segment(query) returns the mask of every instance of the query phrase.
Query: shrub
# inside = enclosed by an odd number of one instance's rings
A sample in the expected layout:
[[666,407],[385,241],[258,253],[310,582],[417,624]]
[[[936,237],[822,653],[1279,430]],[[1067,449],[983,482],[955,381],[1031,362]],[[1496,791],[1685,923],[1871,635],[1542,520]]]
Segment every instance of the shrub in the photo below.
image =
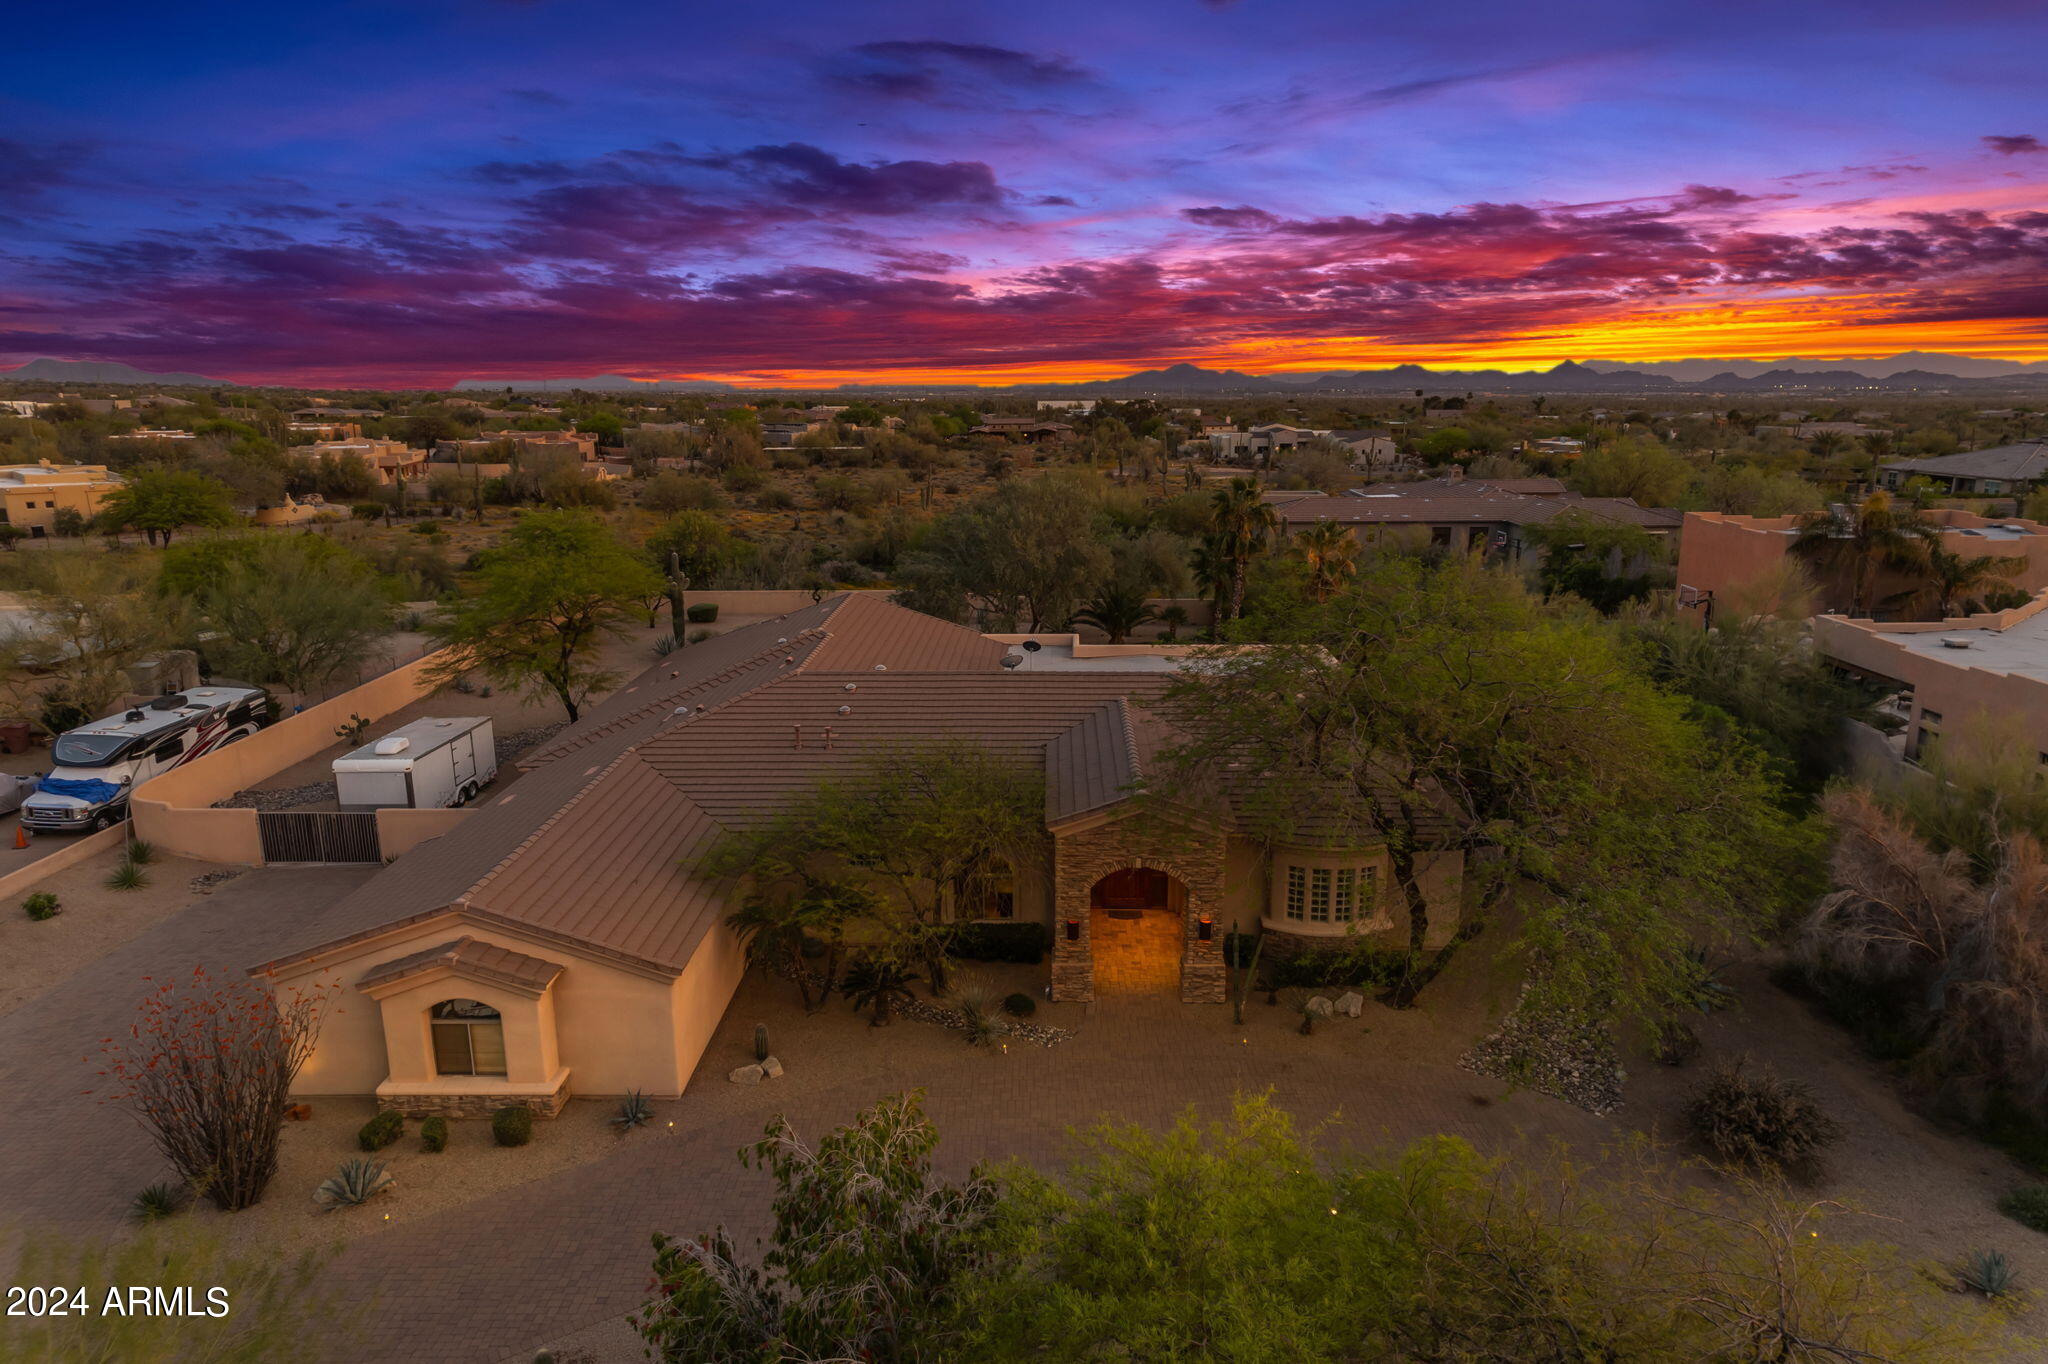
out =
[[971,922],[957,927],[951,938],[948,949],[949,955],[970,960],[1039,964],[1050,946],[1050,932],[1042,923],[993,920]]
[[348,1206],[359,1206],[391,1187],[393,1180],[384,1164],[360,1159],[353,1159],[343,1163],[337,1173],[322,1183],[315,1192],[315,1202],[330,1210]]
[[40,891],[31,894],[24,899],[21,907],[31,920],[44,921],[54,917],[62,912],[58,897],[52,892]]
[[1725,1160],[1757,1168],[1812,1169],[1817,1166],[1821,1149],[1841,1137],[1840,1125],[1820,1109],[1807,1086],[1766,1072],[1755,1075],[1747,1074],[1745,1060],[1717,1066],[1687,1104],[1686,1115],[1695,1132],[1716,1155]]
[[993,987],[981,978],[963,975],[950,993],[950,1000],[961,1016],[966,1037],[971,1045],[987,1045],[1009,1031],[1009,1024],[1001,1015],[1006,1002],[998,997]]
[[1270,947],[1262,959],[1262,970],[1268,990],[1284,988],[1323,989],[1354,986],[1389,987],[1402,979],[1406,971],[1406,956],[1402,951],[1356,940],[1341,947],[1310,948],[1279,958]]
[[403,1115],[394,1110],[385,1110],[378,1113],[358,1130],[358,1141],[360,1149],[366,1152],[381,1150],[396,1141],[403,1132]]
[[1226,932],[1222,942],[1222,955],[1225,963],[1233,968],[1245,969],[1250,966],[1260,935],[1256,933]]
[[653,1114],[651,1104],[640,1090],[633,1090],[623,1099],[611,1122],[622,1133],[651,1121]]
[[1028,1017],[1035,1013],[1036,1001],[1031,995],[1021,992],[1016,992],[1008,995],[1003,1002],[1003,1007],[1006,1012],[1017,1017]]
[[707,629],[701,629],[688,632],[687,637],[688,643],[694,644],[701,643],[715,637],[714,632]]
[[653,645],[653,652],[657,658],[665,658],[671,655],[676,647],[676,640],[672,634],[664,634],[657,637]]
[[1998,1204],[1999,1210],[2010,1218],[2036,1231],[2048,1233],[2048,1184],[2032,1184],[2015,1189],[2001,1198]]
[[127,859],[138,865],[148,865],[153,862],[155,854],[154,845],[144,840],[131,838],[127,845]]
[[107,878],[105,883],[108,888],[120,890],[133,890],[146,887],[149,883],[149,879],[141,866],[131,860],[125,858]]
[[425,1118],[420,1125],[420,1133],[423,1149],[429,1153],[439,1153],[445,1150],[449,1139],[448,1120],[444,1117],[436,1115]]
[[190,1190],[187,1185],[159,1182],[146,1186],[131,1202],[131,1212],[136,1220],[147,1223],[162,1220],[183,1211],[190,1203]]
[[695,603],[686,606],[686,621],[692,624],[708,624],[716,621],[719,614],[719,606],[715,603]]
[[492,1116],[492,1133],[497,1144],[506,1147],[517,1147],[527,1145],[532,1138],[533,1120],[532,1111],[524,1106],[513,1105],[497,1110]]
[[383,504],[375,502],[359,502],[351,505],[351,514],[354,519],[365,521],[374,521],[383,516],[385,509]]
[[2013,1293],[2017,1286],[2017,1276],[2003,1252],[1992,1250],[1977,1250],[1967,1256],[1957,1268],[1958,1281],[1964,1290],[1978,1293],[1987,1298],[2001,1298]]

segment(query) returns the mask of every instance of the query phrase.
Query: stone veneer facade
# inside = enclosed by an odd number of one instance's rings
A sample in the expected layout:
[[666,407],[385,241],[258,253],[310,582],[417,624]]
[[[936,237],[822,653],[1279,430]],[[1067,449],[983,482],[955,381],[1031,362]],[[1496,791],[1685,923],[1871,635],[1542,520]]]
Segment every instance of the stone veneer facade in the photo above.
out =
[[[1164,871],[1180,882],[1186,893],[1181,968],[1181,999],[1193,1003],[1224,1003],[1227,994],[1222,950],[1225,873],[1225,837],[1221,832],[1202,830],[1166,830],[1146,821],[1110,820],[1055,835],[1053,850],[1053,948],[1051,968],[1051,997],[1056,1001],[1087,1002],[1094,998],[1093,960],[1091,944],[1091,891],[1108,874],[1131,867]],[[1211,938],[1202,941],[1199,928],[1205,915],[1211,922]],[[1068,922],[1076,923],[1077,938],[1068,940]],[[1171,851],[1161,851],[1160,842],[1171,837]]]
[[563,1109],[570,1095],[566,1079],[550,1093],[530,1092],[511,1094],[470,1093],[416,1094],[398,1095],[380,1099],[378,1107],[396,1109],[410,1120],[434,1116],[458,1119],[488,1119],[502,1108],[520,1106],[531,1109],[537,1118],[555,1119]]

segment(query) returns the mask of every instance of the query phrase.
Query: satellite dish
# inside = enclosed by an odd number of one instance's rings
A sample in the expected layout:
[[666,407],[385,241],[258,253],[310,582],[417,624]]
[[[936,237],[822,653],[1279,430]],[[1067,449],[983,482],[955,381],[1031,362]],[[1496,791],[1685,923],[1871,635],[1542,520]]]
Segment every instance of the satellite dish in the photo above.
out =
[[1024,641],[1021,646],[1023,650],[1029,653],[1035,653],[1041,650],[1043,646],[1034,639]]
[[1022,665],[1023,659],[1015,655],[1008,655],[999,661],[1001,666],[1007,669],[1014,669]]

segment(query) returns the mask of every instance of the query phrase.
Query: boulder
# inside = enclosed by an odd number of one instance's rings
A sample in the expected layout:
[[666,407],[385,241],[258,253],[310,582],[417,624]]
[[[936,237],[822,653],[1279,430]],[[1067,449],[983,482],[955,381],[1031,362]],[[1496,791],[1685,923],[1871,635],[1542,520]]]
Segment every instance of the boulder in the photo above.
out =
[[784,1075],[784,1067],[776,1057],[770,1055],[759,1064],[759,1068],[765,1078],[776,1078]]
[[1329,998],[1319,995],[1310,998],[1306,1005],[1306,1011],[1315,1017],[1324,1018],[1332,1017],[1335,1011],[1335,1006]]
[[1335,1001],[1335,1009],[1338,1014],[1355,1018],[1361,1016],[1365,997],[1356,992],[1346,992]]
[[729,1081],[737,1084],[750,1085],[760,1084],[765,1074],[763,1066],[759,1064],[749,1064],[733,1070],[729,1075]]

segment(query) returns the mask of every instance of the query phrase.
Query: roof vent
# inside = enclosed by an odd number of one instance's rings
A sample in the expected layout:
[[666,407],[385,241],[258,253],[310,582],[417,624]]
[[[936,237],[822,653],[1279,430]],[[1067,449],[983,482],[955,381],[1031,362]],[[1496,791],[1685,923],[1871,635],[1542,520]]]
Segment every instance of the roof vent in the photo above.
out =
[[1022,665],[1023,659],[1015,655],[1007,655],[1000,660],[1000,665],[1007,669],[1014,669]]
[[785,645],[789,642],[788,637],[779,637],[776,642],[778,646]]
[[1941,640],[1942,647],[1950,649],[1967,649],[1971,647],[1971,642],[1968,638],[1960,636],[1944,636]]
[[842,705],[838,708],[837,713],[842,716],[850,716],[852,712],[851,705]]
[[125,713],[124,720],[127,722],[136,722],[144,720],[146,717],[145,712],[139,709],[132,709]]
[[404,736],[391,736],[378,741],[374,746],[374,754],[386,756],[399,754],[408,750],[410,746],[410,739]]
[[856,690],[857,684],[850,681],[843,684],[843,690],[847,692],[852,692]]
[[1028,653],[1035,653],[1040,651],[1043,647],[1040,642],[1034,639],[1028,639],[1022,642],[1021,648]]
[[187,698],[182,694],[173,693],[153,698],[149,703],[149,708],[160,711],[170,711],[175,710],[187,704]]
[[877,672],[883,672],[887,670],[886,665],[878,663],[874,666],[873,670]]

